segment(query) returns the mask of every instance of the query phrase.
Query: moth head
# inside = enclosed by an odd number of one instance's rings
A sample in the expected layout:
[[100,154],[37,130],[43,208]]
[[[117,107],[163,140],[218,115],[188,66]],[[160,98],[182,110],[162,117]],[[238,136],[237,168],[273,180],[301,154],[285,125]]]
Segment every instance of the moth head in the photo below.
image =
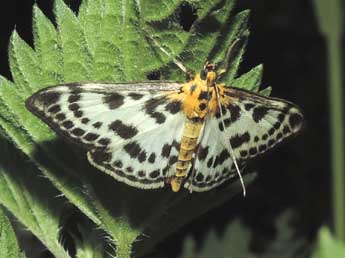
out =
[[216,64],[212,63],[210,63],[207,61],[204,66],[200,73],[200,78],[207,81],[207,85],[210,86],[214,86],[217,77],[216,70]]

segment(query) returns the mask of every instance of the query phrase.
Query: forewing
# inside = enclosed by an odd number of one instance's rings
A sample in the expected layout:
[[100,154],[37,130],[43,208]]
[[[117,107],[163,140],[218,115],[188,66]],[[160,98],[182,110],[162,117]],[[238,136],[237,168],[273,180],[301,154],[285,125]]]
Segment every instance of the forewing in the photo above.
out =
[[165,177],[173,170],[179,148],[179,142],[182,136],[184,117],[180,102],[172,102],[169,98],[170,91],[161,91],[164,89],[175,90],[179,88],[179,84],[173,83],[104,84],[89,84],[64,85],[51,87],[38,92],[28,99],[26,103],[29,110],[45,121],[48,125],[58,133],[87,148],[89,161],[99,169],[128,184],[141,188],[155,188],[163,186]]
[[303,122],[303,116],[298,107],[291,103],[280,99],[266,97],[250,92],[234,88],[223,88],[223,95],[220,100],[222,109],[222,117],[220,112],[206,120],[204,135],[201,141],[198,152],[196,156],[195,167],[196,175],[193,179],[190,188],[195,191],[206,191],[219,185],[224,181],[232,177],[237,175],[233,161],[230,155],[230,145],[232,148],[237,162],[240,166],[247,160],[263,154],[297,133],[301,130]]

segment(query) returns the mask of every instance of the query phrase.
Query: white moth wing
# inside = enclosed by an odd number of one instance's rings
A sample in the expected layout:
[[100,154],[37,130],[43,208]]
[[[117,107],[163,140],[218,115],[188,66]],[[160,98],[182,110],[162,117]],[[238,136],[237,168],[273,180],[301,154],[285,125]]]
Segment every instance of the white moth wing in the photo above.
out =
[[[225,91],[225,96],[221,97],[222,114],[219,112],[213,117],[208,118],[205,123],[205,127],[195,159],[195,170],[194,175],[187,184],[186,186],[193,191],[207,191],[219,185],[225,181],[237,175],[233,160],[230,154],[230,145],[233,150],[235,158],[240,167],[248,160],[265,153],[300,131],[303,123],[303,116],[298,107],[291,103],[280,99],[266,97],[247,91],[228,87]],[[224,130],[223,122],[225,126]]]
[[217,118],[210,118],[205,121],[204,129],[199,144],[197,153],[195,156],[194,170],[192,170],[194,175],[186,182],[185,187],[193,191],[200,192],[207,191],[220,185],[225,181],[236,176],[235,170],[231,170],[234,163],[230,156],[228,149],[224,140],[224,135],[219,131]]
[[28,99],[26,103],[28,109],[42,119],[56,132],[89,149],[88,158],[91,163],[101,170],[111,175],[118,180],[139,188],[154,188],[163,187],[165,178],[174,172],[179,149],[179,143],[182,137],[184,114],[180,112],[182,103],[168,99],[169,92],[161,91],[165,89],[178,89],[179,85],[175,83],[101,84],[90,84],[64,85],[51,87],[40,91]]

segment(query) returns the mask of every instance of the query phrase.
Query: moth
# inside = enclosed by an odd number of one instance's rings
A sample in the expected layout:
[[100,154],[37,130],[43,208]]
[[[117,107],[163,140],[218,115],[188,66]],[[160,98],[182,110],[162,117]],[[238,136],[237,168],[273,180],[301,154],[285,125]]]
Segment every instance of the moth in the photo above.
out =
[[227,180],[239,176],[245,191],[241,175],[241,170],[247,161],[265,153],[299,132],[303,123],[303,115],[297,106],[282,99],[267,97],[245,90],[217,83],[217,73],[215,65],[207,63],[201,72],[184,84],[172,82],[155,81],[136,83],[77,83],[57,85],[40,90],[26,100],[26,108],[46,123],[57,133],[86,148],[88,161],[98,169],[131,186],[144,189],[153,189],[162,187],[168,183],[176,193],[182,187],[198,192],[207,191],[220,185]]

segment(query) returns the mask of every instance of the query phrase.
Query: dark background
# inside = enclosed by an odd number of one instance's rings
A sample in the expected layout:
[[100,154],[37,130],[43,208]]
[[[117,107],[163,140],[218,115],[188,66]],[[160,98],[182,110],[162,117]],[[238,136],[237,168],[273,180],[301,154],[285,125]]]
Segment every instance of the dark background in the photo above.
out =
[[[323,38],[319,34],[316,19],[311,1],[291,0],[267,0],[263,1],[247,0],[239,0],[235,12],[251,8],[251,17],[250,21],[251,33],[247,50],[241,68],[241,72],[245,72],[259,64],[264,63],[264,86],[271,85],[273,89],[272,96],[282,98],[298,104],[304,112],[306,121],[305,131],[290,142],[256,162],[254,167],[259,173],[258,179],[248,190],[248,196],[244,198],[240,195],[227,203],[203,216],[177,233],[159,247],[162,250],[170,250],[170,256],[177,252],[184,236],[192,232],[198,239],[202,240],[205,234],[211,227],[220,229],[234,217],[241,216],[260,236],[252,248],[259,251],[265,248],[264,243],[265,237],[274,237],[273,220],[282,212],[290,208],[294,213],[292,224],[296,229],[297,234],[307,238],[310,242],[315,238],[318,227],[322,224],[330,222],[330,185],[328,117],[327,76],[327,60]],[[32,12],[33,0],[13,0],[2,3],[0,18],[0,73],[10,79],[7,54],[8,42],[12,31],[15,27],[22,38],[32,46]],[[39,6],[48,17],[52,18],[53,1],[41,0],[35,0]],[[194,11],[187,8],[182,13],[186,16],[183,22],[188,22],[188,16]],[[76,11],[79,1],[69,1]],[[170,247],[173,240],[174,246]]]

